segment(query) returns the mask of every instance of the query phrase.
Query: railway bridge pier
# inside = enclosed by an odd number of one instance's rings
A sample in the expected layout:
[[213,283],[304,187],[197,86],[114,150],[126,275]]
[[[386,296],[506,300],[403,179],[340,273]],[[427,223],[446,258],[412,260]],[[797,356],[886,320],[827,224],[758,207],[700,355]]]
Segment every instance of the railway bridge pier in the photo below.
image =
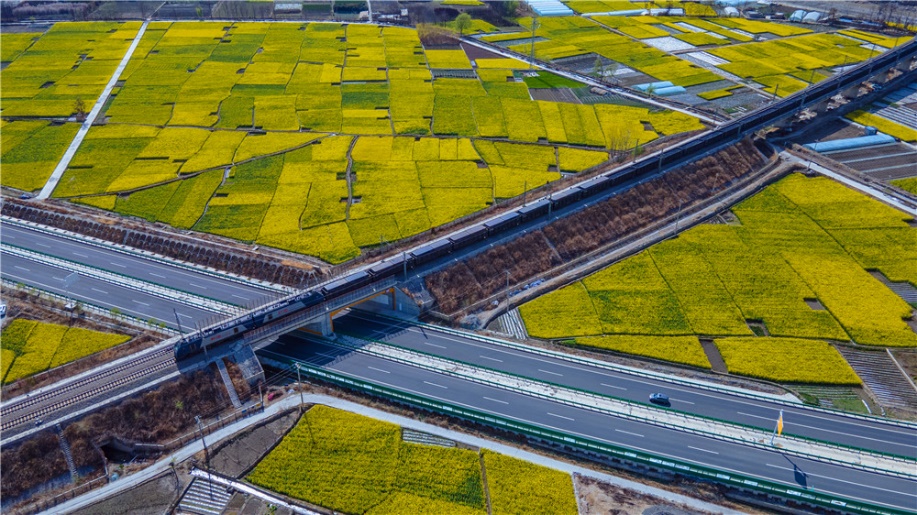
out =
[[418,317],[423,309],[400,288],[396,285],[370,295],[364,298],[353,301],[328,312],[322,313],[314,319],[306,322],[299,330],[318,335],[327,337],[334,335],[334,319],[340,314],[352,309],[377,313],[387,314],[396,313],[402,316]]

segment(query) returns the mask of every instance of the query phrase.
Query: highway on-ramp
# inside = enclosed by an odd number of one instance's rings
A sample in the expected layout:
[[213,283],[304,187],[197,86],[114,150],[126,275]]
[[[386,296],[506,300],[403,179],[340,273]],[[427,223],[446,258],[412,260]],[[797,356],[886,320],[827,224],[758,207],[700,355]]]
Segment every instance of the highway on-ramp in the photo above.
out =
[[760,399],[752,399],[722,391],[712,391],[602,367],[579,363],[486,342],[403,321],[378,317],[361,312],[353,311],[335,320],[335,330],[355,337],[378,341],[474,365],[595,393],[648,404],[648,395],[657,392],[669,394],[674,410],[772,430],[780,411],[784,411],[785,433],[917,459],[917,431],[909,427],[901,427],[872,419],[853,417]]
[[917,481],[879,474],[783,454],[778,450],[760,449],[628,420],[465,380],[393,362],[379,357],[353,352],[290,334],[282,337],[271,345],[259,351],[260,355],[285,363],[296,360],[310,363],[335,372],[385,386],[527,423],[593,439],[632,449],[645,451],[656,455],[716,468],[726,473],[730,472],[772,481],[797,488],[811,489],[841,497],[898,509],[911,510],[917,508]]

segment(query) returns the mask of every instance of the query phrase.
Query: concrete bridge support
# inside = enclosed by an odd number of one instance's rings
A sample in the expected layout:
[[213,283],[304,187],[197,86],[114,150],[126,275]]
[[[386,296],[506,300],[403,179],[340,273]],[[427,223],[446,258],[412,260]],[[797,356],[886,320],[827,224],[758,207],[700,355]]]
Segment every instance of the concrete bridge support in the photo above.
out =
[[421,312],[421,307],[410,297],[397,287],[391,287],[379,292],[372,296],[328,312],[310,321],[299,329],[307,332],[327,337],[334,335],[334,317],[339,313],[347,309],[353,309],[383,314],[396,315],[403,317],[417,318]]

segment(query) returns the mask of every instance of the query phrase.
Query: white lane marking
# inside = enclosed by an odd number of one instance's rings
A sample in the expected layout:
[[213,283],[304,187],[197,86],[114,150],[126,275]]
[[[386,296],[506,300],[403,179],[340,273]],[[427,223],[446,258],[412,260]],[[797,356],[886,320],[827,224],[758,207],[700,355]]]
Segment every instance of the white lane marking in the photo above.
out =
[[91,290],[96,292],[104,294],[108,294],[109,293],[105,291],[97,288],[92,287]]
[[555,417],[571,421],[574,421],[574,419],[572,418],[556,414],[549,412],[547,412],[547,414]]
[[615,431],[621,433],[639,437],[644,437],[644,435],[632,432],[622,430],[618,429],[615,429]]
[[563,374],[558,373],[541,369],[538,369],[538,371],[553,375],[563,377]]
[[[587,373],[607,376],[609,372],[627,375],[629,381],[656,387],[663,387],[691,395],[721,401],[725,398],[729,402],[758,408],[771,409],[774,405],[767,405],[768,399],[745,399],[735,397],[727,393],[709,392],[694,390],[684,386],[674,385],[662,380],[647,380],[634,376],[630,376],[629,372],[616,370],[606,371],[596,370],[596,365],[578,365],[556,361],[562,358],[544,359],[540,357],[531,356],[527,352],[520,349],[509,349],[495,348],[490,344],[484,344],[472,340],[452,338],[441,333],[437,333],[438,338],[451,341],[483,350],[518,357],[522,355],[531,360]],[[787,414],[793,413],[797,416],[813,419],[834,421],[843,423],[848,421],[840,420],[835,416],[822,416],[816,413],[798,411],[792,407],[785,407]],[[424,328],[423,332],[418,327],[407,324],[394,324],[408,332],[423,334],[436,331],[430,328]],[[900,434],[911,436],[910,430],[891,427],[874,427],[878,431]],[[375,319],[354,314],[355,318],[371,322],[380,323]],[[886,440],[855,435],[859,439],[887,442]],[[818,428],[819,430],[842,434],[849,434],[843,431],[837,431]],[[769,420],[775,420],[765,417],[760,417]]]
[[163,278],[163,279],[167,277],[164,275],[159,274],[151,272],[149,272],[149,275],[156,277]]
[[73,251],[71,253],[74,255],[85,258],[88,258],[89,256],[85,254],[80,253]]
[[627,390],[627,388],[622,387],[608,384],[604,383],[600,383],[601,386],[605,386],[611,388],[622,390]]
[[677,399],[672,398],[671,400],[672,402],[676,402],[694,405],[696,403],[689,401]]
[[39,243],[38,242],[34,243],[38,246],[39,246],[47,248],[51,248],[51,246],[43,243]]
[[717,455],[720,453],[713,451],[692,446],[688,446],[688,448],[700,451]]
[[368,366],[368,368],[376,371],[381,372],[388,374],[392,373],[391,372],[386,370],[380,369],[372,366]]
[[507,405],[509,404],[509,402],[492,398],[484,396],[483,399],[488,400],[499,403]]
[[245,300],[249,300],[248,297],[242,296],[236,294],[232,294],[233,297],[239,298]]
[[[849,431],[840,431],[807,425],[794,422],[791,426],[796,427],[801,427],[809,429],[813,429],[821,432],[825,432],[844,435],[864,440],[877,441],[875,442],[889,443],[888,439],[870,437],[862,435],[851,434]],[[736,414],[769,421],[773,422],[777,419],[774,417],[767,417],[740,412]],[[893,433],[898,431],[889,431]],[[814,417],[818,419],[822,417]]]
[[182,313],[178,313],[178,316],[181,317],[191,319],[195,318],[194,317]]
[[447,389],[448,387],[434,383],[428,381],[424,381],[424,383],[433,386],[438,387],[443,389]]
[[133,302],[146,306],[150,306],[150,304],[146,303],[133,299],[132,300]]
[[[707,467],[708,463],[680,455],[664,452],[654,448],[637,446],[632,443],[628,443],[631,449],[654,454],[658,456],[676,459],[681,459],[690,463]],[[564,431],[572,435],[583,437],[590,437],[590,435],[573,430],[561,428],[544,423],[543,426],[549,429],[553,429],[559,431]],[[864,498],[855,496],[846,491],[844,492],[833,491],[822,486],[823,491],[830,493],[842,494],[849,498],[860,501],[867,502],[872,502]],[[399,389],[411,393],[424,394],[429,392],[418,391],[407,388],[391,383],[387,383],[381,382],[382,386],[386,386]],[[719,470],[743,475],[743,471],[724,465],[718,466]],[[862,485],[847,481],[842,481],[844,482],[873,489],[882,490],[900,495],[900,491],[882,489],[874,486]],[[622,442],[603,437],[593,437],[602,442],[623,445],[625,444]],[[798,487],[796,483],[776,478],[773,481],[789,486]],[[474,405],[459,403],[459,405],[470,408],[475,408]],[[437,398],[440,400],[448,400],[444,398]]]
[[487,356],[481,355],[478,356],[481,358],[502,363],[504,361],[499,359]]
[[199,288],[207,290],[205,289],[208,289],[204,286],[193,283],[189,283],[190,286]]
[[428,342],[421,342],[424,343],[426,345],[444,349],[447,348],[444,346],[440,346],[442,345],[435,344]]
[[857,486],[858,487],[863,488],[863,487],[896,494],[901,494],[901,492],[896,490],[886,489],[874,486],[866,485],[859,482],[855,482],[817,474],[805,472],[803,469],[799,468],[794,469],[790,467],[775,465],[767,463],[766,466],[779,469],[790,471],[798,470],[806,476],[811,477],[821,478]]
[[30,270],[31,269],[16,265],[15,264],[14,268],[28,272],[30,272]]
[[737,412],[738,415],[748,416],[749,417],[767,420],[776,420],[776,418],[774,417],[767,417],[756,415],[746,413],[742,412]]
[[127,265],[126,265],[119,263],[114,262],[110,262],[111,265],[116,266],[123,268],[127,268]]

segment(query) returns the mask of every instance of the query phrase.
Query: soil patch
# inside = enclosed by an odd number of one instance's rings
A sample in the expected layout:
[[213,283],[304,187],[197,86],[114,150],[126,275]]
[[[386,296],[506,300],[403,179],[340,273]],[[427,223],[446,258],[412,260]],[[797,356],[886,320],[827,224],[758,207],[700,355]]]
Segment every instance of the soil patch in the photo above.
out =
[[298,410],[292,410],[272,420],[233,437],[215,450],[211,457],[211,466],[214,471],[224,475],[237,478],[241,477],[255,466],[283,437],[298,421],[300,414]]
[[74,512],[75,515],[119,514],[130,515],[159,515],[163,513],[167,513],[182,491],[182,485],[177,476],[170,471],[129,490],[100,502]]
[[685,506],[671,502],[665,499],[633,490],[623,488],[589,477],[574,474],[573,478],[575,484],[580,515],[607,514],[633,515],[654,514],[691,515],[709,513],[690,509]]
[[700,342],[707,358],[711,365],[712,370],[715,372],[728,373],[728,369],[718,349],[713,340],[705,339],[701,339]]

